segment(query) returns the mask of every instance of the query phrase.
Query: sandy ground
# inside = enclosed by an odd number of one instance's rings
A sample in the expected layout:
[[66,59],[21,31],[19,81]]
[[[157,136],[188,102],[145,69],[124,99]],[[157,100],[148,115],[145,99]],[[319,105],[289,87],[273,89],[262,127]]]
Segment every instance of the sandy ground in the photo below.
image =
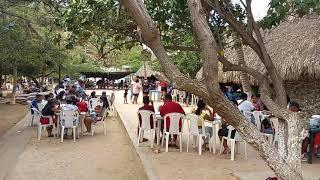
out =
[[26,115],[27,109],[25,105],[15,104],[17,105],[3,104],[0,103],[0,137],[7,131],[23,118]]
[[19,157],[15,166],[6,178],[8,180],[40,180],[44,179],[75,180],[81,179],[82,180],[108,180],[124,180],[128,179],[137,180],[143,180],[147,178],[140,160],[137,156],[133,148],[126,132],[118,120],[109,118],[107,121],[107,136],[104,136],[101,128],[97,127],[97,132],[93,137],[89,136],[81,136],[74,144],[70,138],[61,143],[58,139],[44,137],[41,141],[36,140],[35,135],[31,140],[24,151]]
[[[259,155],[252,147],[248,145],[248,160],[244,159],[243,144],[241,144],[240,153],[235,155],[235,161],[230,161],[230,155],[218,155],[220,145],[216,145],[217,154],[214,154],[207,151],[200,156],[196,153],[197,149],[191,149],[187,154],[186,150],[187,134],[185,131],[183,134],[183,151],[181,154],[178,149],[169,148],[169,153],[165,153],[163,148],[161,146],[161,153],[155,154],[151,149],[149,143],[143,143],[138,149],[147,157],[146,160],[161,180],[176,180],[180,179],[189,180],[199,179],[203,180],[216,179],[228,180],[243,179],[245,180],[250,179],[258,180],[259,179],[265,179],[269,176],[273,176],[273,173],[262,158]],[[117,109],[127,127],[128,133],[133,137],[132,141],[136,143],[136,134],[137,121],[136,112],[141,105],[123,104],[121,99],[117,104]],[[320,179],[320,171],[319,173],[320,164],[319,160],[314,160],[314,164],[310,165],[310,164],[303,163],[303,172],[305,179],[316,180]],[[187,114],[191,109],[191,108],[183,106]],[[122,92],[117,92],[116,97],[122,97]],[[159,106],[160,102],[155,103],[155,107]],[[145,133],[145,137],[149,137],[149,133]],[[186,131],[186,122],[184,128]]]

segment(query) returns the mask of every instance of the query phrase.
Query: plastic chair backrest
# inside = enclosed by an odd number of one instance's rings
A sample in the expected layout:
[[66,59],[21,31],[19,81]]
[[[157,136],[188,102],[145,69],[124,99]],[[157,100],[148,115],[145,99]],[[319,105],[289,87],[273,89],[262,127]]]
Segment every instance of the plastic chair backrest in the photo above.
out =
[[[76,122],[75,126],[78,126],[78,121],[79,115],[77,111],[71,110],[62,110],[60,116],[61,121],[63,118],[64,120],[64,127],[72,127],[74,126],[73,123],[75,117],[77,119]],[[73,116],[77,115],[76,116],[76,117]],[[61,124],[63,125],[62,122]]]
[[237,141],[241,141],[242,139],[240,135],[239,135],[237,131],[236,132],[234,138],[231,138],[232,131],[236,129],[232,126],[230,125],[228,125],[227,129],[228,127],[228,137],[227,135],[228,139],[235,139]]
[[139,125],[140,128],[144,130],[150,130],[151,128],[150,124],[150,120],[151,114],[154,121],[155,119],[155,113],[151,111],[147,110],[140,110],[139,109],[138,114],[140,114],[141,118],[141,126]]
[[278,130],[279,126],[278,128],[279,124],[278,119],[279,118],[274,117],[270,118],[271,123],[273,128],[275,132],[274,131],[275,135],[278,135],[277,132],[278,134]]
[[165,115],[164,118],[165,123],[164,124],[165,129],[166,133],[167,127],[166,128],[167,123],[166,122],[168,121],[167,117],[169,117],[170,124],[169,131],[170,134],[178,134],[180,132],[179,129],[179,125],[180,119],[181,121],[184,115],[180,113],[169,113]]
[[37,103],[38,108],[40,112],[41,112],[45,105],[41,103]]
[[40,112],[38,109],[37,109],[33,107],[31,109],[33,110],[34,114],[36,114],[42,116],[41,110]]
[[262,119],[263,116],[262,111],[253,111],[253,115],[255,122],[256,126],[258,127],[259,131],[261,131],[261,127]]
[[189,114],[187,114],[186,118],[188,122],[189,132],[192,135],[199,135],[198,123],[199,117],[198,115],[191,113]]
[[88,109],[91,111],[94,110],[95,107],[99,105],[99,99],[97,98],[93,98],[89,100],[89,105]]
[[101,121],[105,121],[106,116],[107,118],[108,113],[108,109],[105,109],[104,114],[103,112],[103,116],[101,120]]

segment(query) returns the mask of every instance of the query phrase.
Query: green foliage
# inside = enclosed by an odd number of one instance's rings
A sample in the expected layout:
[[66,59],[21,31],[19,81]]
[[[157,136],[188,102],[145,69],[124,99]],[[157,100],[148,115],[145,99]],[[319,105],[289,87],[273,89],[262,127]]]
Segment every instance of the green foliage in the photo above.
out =
[[291,0],[289,5],[289,1],[285,0],[272,0],[269,5],[268,15],[264,18],[261,20],[260,25],[264,28],[270,28],[278,25],[289,16],[296,16],[301,17],[310,14],[320,14],[320,0]]
[[130,49],[123,48],[122,50],[118,51],[117,57],[118,59],[116,67],[120,68],[123,66],[130,66],[132,71],[137,71],[141,67],[143,63],[141,59],[141,48],[140,48],[136,46]]
[[193,78],[194,78],[201,67],[201,63],[200,60],[201,58],[199,54],[194,52],[179,52],[175,55],[173,55],[173,58],[174,62],[182,73],[191,75],[189,76]]

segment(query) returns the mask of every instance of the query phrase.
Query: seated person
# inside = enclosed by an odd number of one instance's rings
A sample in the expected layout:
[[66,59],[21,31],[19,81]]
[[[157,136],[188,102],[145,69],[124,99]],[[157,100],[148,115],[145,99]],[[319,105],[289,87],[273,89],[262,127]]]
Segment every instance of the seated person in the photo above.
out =
[[[221,129],[219,129],[218,134],[219,137],[222,142],[223,138],[224,137],[228,137],[228,133],[229,131],[228,126],[229,126],[225,120],[223,119],[222,118],[221,125]],[[228,153],[230,151],[227,144],[227,141],[223,141],[224,150],[223,153],[224,154]],[[231,138],[234,138],[236,131],[237,130],[232,130],[231,133]]]
[[261,132],[263,133],[270,134],[274,134],[273,131],[273,129],[269,119],[268,118],[264,118],[266,119],[262,120],[261,125]]
[[[67,98],[66,101],[67,104],[61,108],[61,125],[64,125],[65,121],[64,117],[65,117],[64,111],[72,110],[75,113],[74,116],[73,125],[75,125],[77,120],[79,120],[75,117],[79,117],[76,114],[76,113],[80,113],[80,112],[77,106],[73,105],[73,99],[71,98]],[[66,138],[67,134],[68,129],[65,129],[64,135]]]
[[85,117],[84,122],[84,123],[86,127],[87,131],[85,135],[87,135],[91,134],[91,125],[92,123],[96,123],[97,121],[101,121],[103,116],[106,109],[106,108],[102,107],[104,106],[99,105],[94,108],[94,109],[90,114],[90,115]]
[[[149,96],[144,96],[143,99],[143,103],[144,105],[138,109],[141,110],[148,110],[154,112],[155,112],[154,107],[152,104],[150,104]],[[151,115],[150,117],[150,126],[153,130],[154,122],[153,118]],[[139,113],[138,116],[140,127],[142,122],[141,116]],[[147,141],[147,139],[143,138],[143,141]],[[136,132],[139,132],[139,128],[138,126],[138,131]]]
[[103,106],[102,104],[103,108],[108,109],[109,107],[109,103],[106,92],[104,91],[103,90],[102,95],[100,98],[100,102],[102,102]]
[[[50,100],[49,100],[47,104],[46,104],[42,110],[42,117],[40,119],[41,124],[49,124],[49,123],[51,119],[53,123],[56,123],[56,119],[55,114],[56,113],[60,112],[57,101],[53,99],[52,99]],[[54,127],[50,126],[52,127],[47,127],[48,137],[53,137],[52,132],[52,128]]]
[[256,95],[252,95],[251,98],[252,105],[254,106],[254,111],[261,111],[262,109],[260,107],[259,100],[258,102],[258,97]]
[[87,100],[85,98],[83,99],[76,104],[76,105],[78,108],[80,112],[87,112],[88,110],[88,105],[85,100]]
[[[31,104],[31,108],[34,108],[38,110],[39,110],[38,105],[38,103],[41,103],[43,99],[43,96],[39,94],[37,94],[35,98],[32,100]],[[34,111],[31,109],[31,114],[34,114]]]
[[[213,121],[214,119],[214,114],[210,108],[205,104],[203,100],[200,99],[197,104],[197,108],[193,113],[199,116],[198,123],[197,122],[198,126],[199,132],[202,133],[202,128],[203,122],[204,120]],[[204,142],[203,149],[204,147],[207,151],[209,148],[208,146],[209,142],[209,137],[203,137]],[[205,126],[205,132],[210,134],[210,139],[212,136],[212,128],[207,126]]]
[[238,109],[242,112],[249,122],[255,123],[254,116],[253,118],[253,113],[251,112],[253,112],[255,108],[252,103],[248,100],[247,99],[248,97],[246,93],[242,93],[241,98],[242,99],[239,103],[238,105]]
[[[166,114],[173,113],[180,113],[185,115],[185,113],[183,109],[180,104],[177,103],[172,101],[172,97],[171,94],[166,94],[163,100],[164,101],[164,105],[160,107],[160,114],[162,117],[166,115]],[[176,145],[177,135],[174,135],[172,141],[170,141],[169,145],[172,146],[176,147]],[[167,129],[166,131],[168,131],[170,126],[170,118],[168,117],[166,121],[166,125]],[[180,120],[179,127],[181,131],[182,124],[182,121]]]

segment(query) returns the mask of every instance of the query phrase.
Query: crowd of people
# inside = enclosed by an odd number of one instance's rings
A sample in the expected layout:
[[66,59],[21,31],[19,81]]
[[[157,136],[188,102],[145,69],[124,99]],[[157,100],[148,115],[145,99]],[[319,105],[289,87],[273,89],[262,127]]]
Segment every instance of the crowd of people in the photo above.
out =
[[[75,113],[73,117],[79,117],[75,115],[85,111],[86,113],[84,120],[84,124],[87,130],[85,133],[85,136],[91,134],[91,124],[101,120],[103,115],[110,105],[109,102],[113,102],[112,99],[108,99],[106,92],[102,92],[102,95],[98,97],[95,91],[91,92],[89,97],[85,92],[85,85],[82,80],[72,81],[68,78],[64,78],[54,89],[53,92],[45,96],[38,94],[36,96],[31,103],[31,112],[33,115],[35,109],[41,112],[41,116],[40,121],[41,124],[48,124],[52,121],[57,127],[57,117],[61,112],[61,124],[63,125],[65,121],[65,116],[64,112],[71,110]],[[52,130],[53,126],[47,128],[48,136],[53,138]],[[99,103],[94,107],[88,107],[93,104],[95,98]],[[67,137],[68,130],[66,129],[64,133],[66,139]],[[44,107],[42,108],[38,107],[41,103]],[[114,92],[110,95],[114,98]],[[73,123],[76,123],[77,119],[75,118]]]
[[[259,94],[252,94],[249,100],[247,94],[241,91],[233,91],[232,87],[228,86],[221,89],[227,99],[228,98],[239,109],[250,123],[257,125],[253,115],[253,111],[261,111],[269,115],[264,117],[261,121],[261,127],[257,127],[263,133],[275,135],[275,130],[270,119],[272,115],[262,101]],[[186,113],[179,103],[171,101],[173,100],[170,92],[169,94],[165,85],[161,86],[161,91],[164,92],[163,104],[159,108],[160,115],[163,117],[167,114],[172,112],[184,114]],[[191,112],[199,116],[198,123],[199,133],[202,133],[203,127],[203,121],[213,121],[216,114],[212,108],[207,105],[202,99],[199,99],[197,103],[197,107]],[[144,93],[143,102],[143,106],[138,109],[141,110],[149,110],[155,112],[154,108],[153,103],[149,98],[148,93]],[[228,128],[229,124],[223,118],[221,121],[221,127],[218,132],[218,135],[221,141],[223,138],[221,137],[227,137],[229,132]],[[204,140],[203,149],[209,150],[209,140],[212,135],[212,127],[204,127],[205,131],[211,135],[203,139]],[[299,104],[288,99],[288,110],[292,112],[298,112],[301,110]],[[303,140],[302,147],[302,160],[306,161],[306,155],[309,144],[309,139],[308,137]],[[137,79],[133,85],[133,95],[137,97],[142,86],[137,84],[140,82]],[[176,147],[176,136],[173,136],[170,140],[169,147]],[[223,143],[224,148],[223,153],[225,154],[231,152],[225,140]],[[235,138],[236,130],[231,130],[231,138]],[[168,129],[170,126],[170,119],[168,118],[166,126]],[[150,125],[153,129],[153,120],[150,116]],[[141,117],[139,114],[139,122],[141,126]],[[162,123],[161,130],[163,133],[164,126]],[[133,102],[136,103],[137,99],[136,97]],[[181,129],[182,123],[181,125],[181,121],[179,126]],[[147,139],[143,139],[143,141],[147,141]]]

